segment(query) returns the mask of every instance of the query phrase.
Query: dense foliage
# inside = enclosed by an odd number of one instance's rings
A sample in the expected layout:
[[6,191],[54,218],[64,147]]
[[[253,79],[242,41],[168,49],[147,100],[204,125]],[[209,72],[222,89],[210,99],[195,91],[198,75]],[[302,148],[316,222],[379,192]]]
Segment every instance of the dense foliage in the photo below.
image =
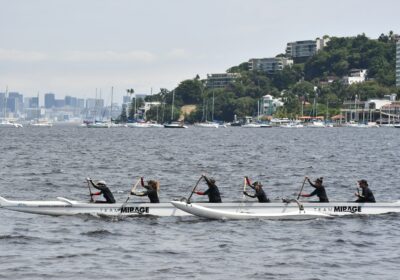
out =
[[[343,101],[354,99],[357,94],[358,99],[365,100],[369,98],[381,98],[388,93],[399,93],[395,86],[395,37],[392,31],[388,35],[383,34],[377,39],[371,39],[362,34],[355,37],[348,37],[344,38],[332,37],[325,48],[303,63],[295,64],[291,67],[286,67],[281,71],[273,74],[257,71],[249,71],[248,62],[230,68],[226,72],[233,73],[240,73],[240,78],[223,88],[217,89],[207,89],[204,82],[198,76],[181,82],[174,90],[174,105],[179,109],[182,105],[191,104],[196,105],[196,110],[189,115],[184,116],[186,120],[192,122],[204,120],[211,120],[213,114],[215,120],[232,121],[234,117],[255,116],[258,110],[258,103],[264,95],[269,94],[284,101],[286,105],[274,114],[279,117],[288,117],[295,118],[301,114],[308,115],[314,114],[331,116],[338,113]],[[147,97],[145,101],[157,101],[161,103],[157,108],[153,107],[146,115],[147,119],[169,120],[172,101],[173,92],[162,88],[158,94]],[[348,86],[341,82],[342,77],[348,75],[351,69],[368,69],[368,81]],[[176,109],[174,115],[173,119],[178,119],[180,110]],[[314,101],[316,105],[316,111],[312,110]]]

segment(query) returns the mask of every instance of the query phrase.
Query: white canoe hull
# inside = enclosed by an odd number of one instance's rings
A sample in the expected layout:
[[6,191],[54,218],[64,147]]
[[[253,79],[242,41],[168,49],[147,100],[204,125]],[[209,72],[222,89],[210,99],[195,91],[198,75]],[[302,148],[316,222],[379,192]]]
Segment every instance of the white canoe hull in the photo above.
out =
[[233,219],[237,220],[258,219],[286,220],[303,220],[321,218],[328,218],[333,216],[312,210],[306,210],[292,209],[291,210],[279,213],[270,213],[266,212],[262,213],[244,209],[242,208],[238,208],[234,211],[229,211],[217,209],[212,209],[208,207],[202,206],[196,204],[177,201],[170,202],[177,208],[190,214],[200,217],[210,219]]
[[[142,203],[136,202],[108,204],[92,203],[70,200],[63,198],[51,201],[18,201],[8,200],[0,196],[0,208],[3,208],[15,211],[38,214],[53,215],[55,216],[84,214],[114,216],[136,216],[140,215],[161,216],[187,216],[192,214],[176,208],[170,203]],[[338,216],[351,215],[363,215],[382,214],[396,212],[400,212],[400,201],[395,202],[369,203],[340,202],[322,203],[314,203],[306,202],[302,203],[306,212],[311,210],[319,213]],[[282,203],[235,202],[230,202],[226,203],[194,203],[197,205],[221,211],[238,213],[238,211],[257,214],[257,215],[291,213],[298,211],[299,207],[296,203]]]

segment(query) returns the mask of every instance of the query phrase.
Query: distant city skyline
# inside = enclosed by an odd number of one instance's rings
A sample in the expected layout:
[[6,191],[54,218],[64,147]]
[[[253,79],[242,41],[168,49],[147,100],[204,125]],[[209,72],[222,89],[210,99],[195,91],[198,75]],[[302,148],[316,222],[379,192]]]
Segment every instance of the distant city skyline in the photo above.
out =
[[179,0],[161,1],[110,0],[64,1],[10,1],[0,0],[3,13],[0,19],[0,35],[2,39],[0,50],[0,92],[4,92],[7,86],[10,92],[19,92],[26,97],[39,95],[43,105],[44,93],[53,92],[60,99],[68,95],[83,98],[95,98],[96,89],[102,92],[102,97],[109,104],[112,85],[114,89],[114,100],[120,103],[128,88],[134,88],[136,93],[156,93],[163,87],[173,89],[183,80],[192,78],[199,74],[202,79],[212,73],[223,73],[230,67],[253,58],[272,57],[280,53],[285,53],[286,43],[299,40],[311,40],[325,35],[334,36],[353,36],[364,33],[372,39],[390,31],[399,32],[397,13],[400,3],[392,0],[385,0],[374,3],[357,0],[346,1],[346,5],[335,4],[331,2],[318,0],[294,1],[289,0],[277,1],[252,0],[248,1],[226,0],[216,1],[206,0],[199,2]]

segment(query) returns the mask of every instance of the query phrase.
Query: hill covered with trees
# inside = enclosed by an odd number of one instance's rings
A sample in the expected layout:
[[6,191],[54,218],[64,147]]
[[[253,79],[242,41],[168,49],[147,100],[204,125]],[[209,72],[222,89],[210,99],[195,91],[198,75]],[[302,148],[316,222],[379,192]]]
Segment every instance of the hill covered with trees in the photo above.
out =
[[[276,116],[294,118],[301,114],[301,106],[303,99],[307,104],[312,103],[315,97],[318,106],[317,113],[324,116],[329,107],[329,115],[338,114],[344,100],[354,100],[356,94],[361,101],[370,98],[381,98],[387,94],[400,92],[395,86],[396,38],[392,31],[387,34],[383,34],[377,39],[370,39],[363,34],[353,37],[331,37],[326,47],[303,63],[294,64],[290,67],[286,67],[281,71],[271,74],[259,71],[250,71],[247,62],[242,63],[226,70],[231,73],[239,73],[241,78],[221,89],[208,89],[199,77],[182,81],[175,90],[175,109],[174,120],[179,117],[179,108],[184,105],[193,104],[198,108],[184,119],[190,122],[204,120],[204,113],[207,112],[207,119],[211,121],[211,114],[212,102],[214,105],[214,120],[232,121],[234,115],[240,117],[257,115],[257,103],[263,95],[269,94],[275,97],[280,97],[286,104],[275,113]],[[146,97],[146,101],[158,101],[163,103],[162,108],[153,108],[146,114],[147,118],[155,120],[163,111],[163,119],[168,121],[171,117],[172,91],[162,88],[158,94]],[[342,77],[348,75],[351,69],[367,69],[367,81],[362,83],[346,85],[341,81]],[[310,114],[312,109],[310,105],[304,107],[304,115]]]

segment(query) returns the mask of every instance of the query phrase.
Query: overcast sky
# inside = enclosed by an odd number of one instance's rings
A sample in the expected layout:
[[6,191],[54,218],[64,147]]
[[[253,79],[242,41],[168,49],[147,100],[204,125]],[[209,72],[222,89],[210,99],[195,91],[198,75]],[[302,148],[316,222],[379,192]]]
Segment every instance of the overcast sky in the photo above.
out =
[[400,32],[400,1],[392,0],[371,1],[359,0],[334,1],[312,0],[248,0],[244,1],[230,0],[78,0],[0,0],[0,91],[5,91],[6,86],[12,91],[17,91],[27,96],[52,92],[59,98],[69,95],[87,98],[95,96],[96,88],[101,89],[104,97],[110,96],[111,85],[119,103],[127,88],[134,88],[137,93],[157,93],[160,87],[172,89],[182,80],[192,78],[199,74],[202,79],[209,73],[224,72],[230,67],[256,57],[271,57],[283,52],[288,41],[311,39],[325,35],[336,36],[353,36],[363,33],[374,39],[392,29],[395,33]]

